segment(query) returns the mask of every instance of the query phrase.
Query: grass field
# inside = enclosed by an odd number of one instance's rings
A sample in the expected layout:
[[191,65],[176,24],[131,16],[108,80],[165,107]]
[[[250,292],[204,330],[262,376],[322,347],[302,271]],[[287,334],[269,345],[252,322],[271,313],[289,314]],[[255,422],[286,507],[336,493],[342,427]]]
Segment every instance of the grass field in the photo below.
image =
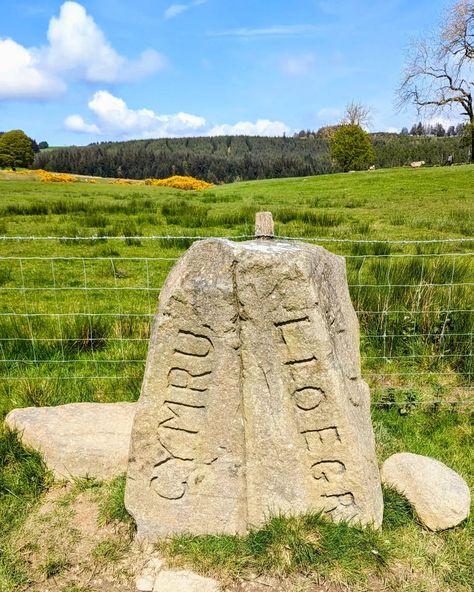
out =
[[[116,185],[104,180],[66,184],[41,183],[28,174],[0,173],[0,236],[63,237],[59,240],[36,241],[0,240],[0,418],[16,406],[51,405],[74,401],[134,400],[138,397],[146,353],[150,318],[156,307],[159,290],[176,258],[191,244],[193,236],[251,236],[256,210],[272,210],[278,236],[321,237],[323,246],[346,257],[351,294],[361,325],[363,372],[372,387],[374,423],[380,460],[401,449],[431,455],[448,463],[474,485],[472,416],[473,242],[405,244],[384,241],[474,238],[474,167],[462,166],[449,168],[397,169],[340,175],[240,183],[219,186],[197,193],[140,185]],[[294,524],[290,558],[282,550],[288,542],[278,523],[249,541],[179,540],[167,547],[174,557],[217,573],[275,570],[284,573],[318,572],[333,580],[365,586],[372,576],[387,579],[390,590],[467,592],[472,581],[472,521],[451,532],[434,535],[423,530],[405,507],[387,493],[386,527],[382,535],[359,535],[377,548],[382,562],[368,549],[363,557],[354,551],[358,535],[350,528],[339,556],[332,547],[300,548],[311,532],[335,538],[344,536],[337,528],[326,532],[316,519]],[[0,592],[24,580],[14,542],[16,530],[49,482],[37,457],[22,449],[9,434],[0,435],[0,526],[6,539],[0,552]],[[298,562],[300,552],[319,561]],[[332,239],[372,242],[323,242]],[[128,236],[124,239],[110,239],[106,236]],[[142,239],[151,235],[171,238]],[[263,537],[267,544],[252,544]],[[70,239],[97,236],[92,240]]]

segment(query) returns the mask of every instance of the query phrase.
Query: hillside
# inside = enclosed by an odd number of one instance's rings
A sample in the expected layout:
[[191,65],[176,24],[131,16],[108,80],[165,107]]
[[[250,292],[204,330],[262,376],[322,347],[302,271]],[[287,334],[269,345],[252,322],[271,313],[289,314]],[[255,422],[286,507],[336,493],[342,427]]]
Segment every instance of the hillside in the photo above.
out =
[[[73,402],[135,401],[140,393],[150,328],[161,286],[175,261],[198,236],[233,236],[236,240],[253,232],[255,210],[272,210],[279,236],[306,237],[345,257],[351,296],[361,327],[362,371],[371,388],[372,415],[379,463],[395,452],[406,451],[435,457],[460,473],[473,488],[472,403],[472,334],[474,166],[464,165],[450,167],[410,168],[233,183],[195,192],[84,177],[68,183],[44,182],[32,171],[0,172],[0,419],[14,407],[51,406]],[[161,542],[159,552],[170,566],[183,566],[217,577],[230,592],[292,591],[363,592],[471,592],[474,575],[472,559],[473,519],[452,529],[434,534],[422,527],[405,500],[387,488],[382,532],[329,524],[313,514],[300,520],[277,518],[247,537],[178,537]],[[130,592],[143,554],[133,541],[133,524],[123,504],[124,478],[106,482],[79,480],[69,486],[54,483],[37,456],[20,445],[16,437],[0,427],[0,592],[40,592]]]
[[[54,171],[108,177],[137,178],[163,178],[174,174],[189,175],[214,183],[226,183],[236,181],[307,176],[338,172],[330,160],[328,139],[321,135],[310,135],[306,137],[277,137],[229,136],[126,141],[94,144],[83,147],[70,147],[40,152],[36,157],[34,167]],[[444,165],[449,154],[453,154],[455,163],[467,162],[467,148],[462,146],[462,140],[458,137],[404,136],[398,134],[378,133],[370,136],[376,155],[376,167],[381,168],[404,166],[415,160],[424,160],[429,165]]]

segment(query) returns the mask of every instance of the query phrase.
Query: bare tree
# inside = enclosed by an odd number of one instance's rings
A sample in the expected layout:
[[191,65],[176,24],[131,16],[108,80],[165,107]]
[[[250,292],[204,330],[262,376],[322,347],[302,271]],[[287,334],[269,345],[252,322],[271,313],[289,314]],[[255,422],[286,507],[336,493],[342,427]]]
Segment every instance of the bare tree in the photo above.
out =
[[470,138],[470,162],[474,162],[474,106],[473,101],[474,79],[472,49],[472,42],[474,31],[474,4],[472,0],[460,0],[453,5],[449,11],[445,22],[434,36],[413,41],[408,53],[406,65],[401,84],[398,90],[399,107],[413,103],[417,108],[419,113],[426,112],[433,115],[447,109],[460,110],[460,114],[468,118]]
[[371,117],[370,108],[360,103],[354,102],[356,101],[351,101],[345,108],[344,114],[340,124],[347,125],[357,125],[361,127],[368,127],[371,121]]
[[447,54],[451,54],[461,59],[474,59],[474,0],[459,0],[451,9],[448,13],[442,31],[442,51]]

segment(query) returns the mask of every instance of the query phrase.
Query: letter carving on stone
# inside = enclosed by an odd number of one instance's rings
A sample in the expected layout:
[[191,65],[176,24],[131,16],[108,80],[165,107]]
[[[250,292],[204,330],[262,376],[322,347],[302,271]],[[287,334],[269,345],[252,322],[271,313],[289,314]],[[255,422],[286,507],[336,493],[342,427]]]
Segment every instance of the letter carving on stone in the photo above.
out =
[[[289,320],[274,322],[275,327],[281,331],[281,338],[286,347],[282,363],[290,369],[290,380],[294,403],[298,409],[297,418],[300,433],[303,437],[308,455],[308,469],[318,483],[319,494],[323,511],[330,513],[340,510],[348,519],[347,508],[355,504],[353,493],[342,494],[336,493],[337,488],[344,484],[345,464],[341,459],[344,454],[344,442],[341,433],[341,427],[324,425],[324,417],[328,414],[324,407],[330,406],[331,402],[321,384],[325,371],[324,364],[318,364],[321,353],[312,337],[319,331],[316,322],[311,322],[309,315],[304,315]],[[352,501],[351,505],[347,503],[348,495]],[[330,325],[334,325],[334,319],[330,318]],[[333,456],[334,460],[326,460]],[[300,371],[304,368],[305,372]]]
[[177,363],[170,369],[165,400],[159,412],[158,439],[165,452],[165,459],[155,463],[149,486],[161,497],[170,500],[178,500],[185,496],[189,477],[194,467],[196,445],[201,431],[205,425],[206,397],[209,382],[212,378],[213,346],[209,337],[189,331],[179,330],[171,359]]
[[323,511],[332,519],[380,526],[382,517],[382,496],[370,416],[369,390],[360,373],[358,322],[350,300],[343,259],[319,247],[293,242],[266,240],[238,243],[217,239],[196,242],[176,264],[163,286],[151,337],[142,389],[133,427],[125,498],[126,507],[135,518],[139,536],[153,540],[176,533],[243,533],[263,523],[272,514]]

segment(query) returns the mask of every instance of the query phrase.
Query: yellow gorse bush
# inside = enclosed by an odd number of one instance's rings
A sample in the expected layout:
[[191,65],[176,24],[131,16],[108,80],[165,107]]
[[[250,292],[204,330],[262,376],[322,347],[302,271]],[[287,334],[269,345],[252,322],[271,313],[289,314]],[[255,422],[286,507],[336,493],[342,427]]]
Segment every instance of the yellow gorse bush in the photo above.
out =
[[[184,190],[202,190],[213,186],[209,183],[190,176],[182,176],[176,175],[167,178],[161,179],[150,178],[145,180],[141,180],[117,178],[109,181],[110,184],[123,185],[141,185],[169,187]],[[72,183],[82,181],[86,183],[97,183],[96,179],[88,178],[80,179],[72,174],[51,172],[41,169],[31,171],[25,170],[15,171],[11,174],[20,175],[32,175],[40,180],[44,182],[65,183]]]
[[124,185],[133,185],[142,184],[145,182],[137,180],[129,179],[118,178],[111,181],[110,182],[111,184]]
[[143,181],[141,180],[127,179],[120,178],[110,181],[111,184],[124,185],[142,185],[170,187],[183,190],[202,190],[210,187],[213,185],[207,182],[188,176],[182,176],[177,175],[162,179],[150,178]]
[[69,174],[63,173],[54,173],[40,169],[35,172],[40,179],[40,180],[46,182],[51,182],[70,183],[78,181],[77,177]]
[[180,176],[176,175],[163,179],[145,179],[145,185],[170,187],[183,190],[202,190],[210,187],[213,185],[207,182],[188,176]]

